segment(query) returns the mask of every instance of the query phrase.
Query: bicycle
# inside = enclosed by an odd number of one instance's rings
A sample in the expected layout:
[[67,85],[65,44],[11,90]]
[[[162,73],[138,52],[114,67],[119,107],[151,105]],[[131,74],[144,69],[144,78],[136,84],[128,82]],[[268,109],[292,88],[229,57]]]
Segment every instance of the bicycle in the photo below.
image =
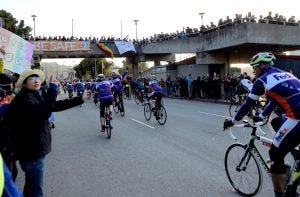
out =
[[123,118],[125,114],[125,113],[123,100],[121,99],[120,98],[119,94],[118,93],[114,102],[113,100],[113,108],[116,114],[117,112],[117,115],[120,111],[120,114]]
[[109,140],[111,137],[111,133],[113,126],[112,128],[111,121],[111,116],[109,114],[109,107],[105,107],[104,117],[105,123],[105,131],[104,131],[106,134],[106,136]]
[[[167,119],[167,113],[164,106],[160,103],[161,104],[155,104],[154,108],[151,108],[150,102],[148,101],[147,101],[144,106],[144,117],[148,122],[151,118],[153,112],[153,114],[160,125],[164,125]],[[152,102],[156,103],[156,100],[152,100]]]
[[134,98],[136,103],[137,104],[141,103],[142,106],[144,106],[146,102],[145,96],[145,92],[143,91],[140,93],[136,90],[134,94]]
[[[251,133],[251,137],[250,141],[246,144],[234,143],[227,148],[225,155],[224,162],[226,174],[229,181],[232,186],[240,195],[247,196],[253,196],[257,194],[260,190],[262,186],[263,178],[261,167],[262,166],[271,177],[270,168],[267,161],[260,152],[255,144],[255,141],[260,141],[263,146],[270,148],[272,144],[272,139],[262,136],[257,134],[257,128],[264,136],[265,134],[261,129],[262,122],[258,123],[250,123],[246,120],[244,120],[244,124],[234,125],[234,127],[247,127],[252,129]],[[294,163],[291,167],[287,172],[287,176],[288,178],[286,182],[285,189],[286,197],[299,196],[300,194],[300,187],[298,188],[300,181],[300,167],[299,163],[300,159],[300,153],[299,149],[294,149],[291,153],[294,159]],[[235,140],[237,139],[230,130],[229,133],[231,137]]]

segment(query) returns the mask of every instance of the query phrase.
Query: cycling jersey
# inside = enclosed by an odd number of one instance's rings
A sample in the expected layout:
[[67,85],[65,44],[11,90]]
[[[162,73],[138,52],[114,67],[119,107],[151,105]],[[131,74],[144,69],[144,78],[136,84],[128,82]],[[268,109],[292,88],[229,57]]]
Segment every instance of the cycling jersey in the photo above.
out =
[[73,85],[70,83],[67,84],[67,90],[70,91],[68,92],[73,91]]
[[159,86],[158,82],[154,81],[150,81],[149,84],[149,90],[151,91],[149,95],[147,96],[149,97],[156,93],[162,93],[162,89],[160,85]]
[[119,77],[116,78],[111,80],[112,85],[112,89],[116,92],[118,93],[122,93],[123,91],[123,87],[121,81]]
[[113,101],[113,97],[111,89],[111,83],[107,81],[102,81],[97,83],[96,89],[98,93],[98,98],[100,101],[101,102],[109,101]]
[[249,92],[251,92],[253,85],[253,83],[248,79],[242,79],[240,83],[243,87],[244,88]]
[[82,82],[78,81],[75,83],[75,88],[77,92],[83,92],[84,90],[84,84]]
[[259,98],[261,95],[265,94],[269,97],[272,102],[269,103],[262,114],[265,116],[273,110],[269,110],[276,104],[281,106],[284,110],[287,117],[294,119],[300,119],[300,102],[299,104],[300,96],[300,83],[299,79],[292,74],[273,67],[270,67],[256,80],[250,93],[245,104],[241,108],[233,120],[239,121],[246,115],[248,111],[251,107]]
[[86,82],[86,89],[88,90],[92,89],[91,88],[92,83],[90,82]]

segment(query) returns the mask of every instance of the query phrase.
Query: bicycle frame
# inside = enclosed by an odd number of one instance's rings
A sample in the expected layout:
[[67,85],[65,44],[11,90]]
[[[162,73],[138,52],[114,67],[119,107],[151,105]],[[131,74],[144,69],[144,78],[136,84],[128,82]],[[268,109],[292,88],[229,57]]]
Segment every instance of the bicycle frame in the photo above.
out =
[[[251,124],[247,121],[244,120],[244,124],[236,125],[234,126],[237,127],[248,127],[252,128],[251,137],[249,143],[245,144],[246,147],[245,152],[238,166],[237,165],[237,170],[244,170],[242,169],[241,168],[242,164],[246,161],[246,167],[249,161],[245,159],[250,159],[250,157],[249,152],[253,153],[253,157],[254,155],[259,161],[264,169],[265,169],[269,176],[271,176],[271,170],[269,166],[268,165],[268,161],[265,160],[263,156],[258,149],[255,144],[256,140],[261,142],[263,146],[268,147],[266,148],[271,148],[271,147],[273,140],[269,138],[260,135],[256,135],[257,129],[265,135],[266,134],[262,131],[260,125],[263,123],[257,123]],[[300,156],[295,156],[294,156],[293,152],[292,155],[294,159],[293,165],[292,165],[290,170],[287,174],[288,178],[286,183],[285,184],[285,191],[287,191],[288,187],[292,186],[295,181],[300,178],[300,171],[298,166],[300,163]],[[235,140],[237,140],[237,138],[232,134],[231,129],[229,132],[231,137]],[[295,150],[298,151],[300,150]]]
[[[235,125],[235,127],[251,127],[252,129],[250,142],[247,144],[247,148],[246,149],[245,154],[242,159],[239,165],[240,166],[246,158],[247,155],[250,150],[259,160],[262,165],[265,169],[270,176],[271,174],[270,169],[267,162],[259,151],[254,142],[256,141],[256,140],[261,142],[263,146],[270,148],[272,144],[272,139],[262,136],[256,134],[257,128],[259,128],[263,134],[265,134],[257,124],[256,126],[258,127],[254,127],[249,124],[251,123],[248,123],[240,125]],[[236,141],[237,137],[236,139],[230,130],[230,134]]]

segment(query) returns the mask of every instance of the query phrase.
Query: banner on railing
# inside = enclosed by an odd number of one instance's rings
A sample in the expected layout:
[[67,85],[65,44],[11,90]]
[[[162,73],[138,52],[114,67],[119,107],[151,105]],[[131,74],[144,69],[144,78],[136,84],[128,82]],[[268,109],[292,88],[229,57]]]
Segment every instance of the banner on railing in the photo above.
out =
[[88,41],[59,41],[55,40],[51,41],[41,40],[39,41],[32,41],[32,42],[34,46],[34,51],[40,52],[55,51],[60,51],[58,52],[67,51],[86,51],[90,50],[90,42]]
[[127,53],[125,52],[131,51],[136,52],[133,42],[129,41],[115,41],[116,46],[120,54]]
[[0,59],[3,59],[4,67],[4,68],[13,72],[18,73],[20,74],[23,70],[28,69],[31,67],[31,63],[33,51],[33,45],[15,34],[5,29],[0,27],[0,46],[1,50],[0,55]]

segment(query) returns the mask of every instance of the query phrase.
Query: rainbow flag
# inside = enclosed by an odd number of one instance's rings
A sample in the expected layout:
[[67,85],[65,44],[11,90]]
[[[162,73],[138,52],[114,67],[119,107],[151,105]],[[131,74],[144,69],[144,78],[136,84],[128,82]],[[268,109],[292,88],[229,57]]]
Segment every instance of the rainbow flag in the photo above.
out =
[[113,58],[113,52],[111,48],[110,44],[101,43],[97,43],[97,46],[102,50],[108,55],[112,58]]

